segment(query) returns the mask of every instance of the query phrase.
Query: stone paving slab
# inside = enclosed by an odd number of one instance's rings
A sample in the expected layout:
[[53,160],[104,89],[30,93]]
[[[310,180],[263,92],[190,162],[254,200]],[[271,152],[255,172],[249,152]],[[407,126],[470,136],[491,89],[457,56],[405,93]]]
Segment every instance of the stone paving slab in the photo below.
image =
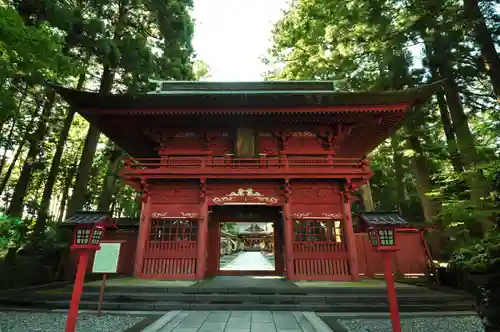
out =
[[240,252],[233,260],[220,269],[225,270],[250,271],[260,271],[258,270],[273,271],[276,267],[268,261],[261,252]]
[[143,332],[333,332],[315,313],[311,312],[247,311],[177,311],[168,313],[150,326],[143,330]]

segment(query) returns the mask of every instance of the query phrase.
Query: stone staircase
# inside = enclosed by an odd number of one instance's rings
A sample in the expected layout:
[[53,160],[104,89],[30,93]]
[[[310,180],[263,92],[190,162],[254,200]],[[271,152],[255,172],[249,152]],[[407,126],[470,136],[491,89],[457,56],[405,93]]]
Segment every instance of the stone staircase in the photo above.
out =
[[[285,288],[253,287],[249,288],[233,287],[229,288],[201,287],[173,287],[143,286],[139,287],[107,286],[103,303],[103,310],[154,311],[185,310],[258,310],[336,312],[388,312],[385,289],[376,287],[293,287]],[[474,310],[474,300],[466,294],[452,291],[444,292],[433,291],[422,287],[402,287],[397,290],[400,312],[463,311]],[[12,307],[30,307],[50,309],[68,309],[72,289],[52,289],[35,292],[19,292],[0,295],[0,305]],[[100,286],[85,286],[80,309],[96,310],[99,297]]]

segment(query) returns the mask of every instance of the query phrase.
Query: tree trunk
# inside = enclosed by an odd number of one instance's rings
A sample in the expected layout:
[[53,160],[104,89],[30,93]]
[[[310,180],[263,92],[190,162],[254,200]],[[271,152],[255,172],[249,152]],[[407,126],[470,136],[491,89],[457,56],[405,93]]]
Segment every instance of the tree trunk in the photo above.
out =
[[[12,140],[13,136],[14,130],[16,126],[18,118],[14,117],[12,120],[12,125],[6,140],[4,143],[4,153],[0,162],[0,176],[1,174],[6,161],[6,155],[9,149],[8,148]],[[19,112],[28,94],[27,92],[29,88],[25,87],[23,92],[20,98],[17,110]],[[3,123],[2,126],[3,128]]]
[[59,212],[57,220],[59,223],[63,221],[64,215],[66,208],[67,203],[69,199],[69,191],[73,182],[74,174],[76,170],[76,164],[68,168],[66,176],[65,183],[62,194],[61,204],[59,208]]
[[[57,178],[64,149],[68,136],[75,113],[75,108],[69,107],[64,121],[62,130],[59,134],[59,138],[56,146],[56,150],[52,161],[48,177],[43,190],[42,199],[39,210],[37,221],[34,230],[34,237],[39,238],[43,236],[45,229],[46,221],[48,216],[53,189]],[[86,77],[86,70],[80,74],[76,89],[80,91],[83,87]]]
[[25,141],[23,140],[19,145],[9,166],[0,184],[0,195],[2,194],[6,187],[8,182],[17,162],[17,161],[21,155],[22,151],[23,150]]
[[447,142],[447,147],[452,165],[456,173],[463,173],[464,169],[462,162],[460,158],[460,153],[458,149],[455,132],[451,121],[449,112],[447,104],[443,93],[439,92],[437,95],[438,106],[440,113],[443,128]]
[[[108,163],[106,173],[104,178],[103,185],[99,199],[98,208],[99,211],[109,211],[113,193],[115,192],[116,186],[117,174],[120,164],[120,153],[117,148],[113,148],[112,154]],[[115,145],[112,142],[111,145]]]
[[[70,216],[83,207],[87,190],[87,186],[90,176],[91,169],[97,146],[100,133],[94,124],[90,124],[82,154],[77,174],[77,177],[72,196],[70,199],[68,206],[67,216]],[[115,69],[118,64],[116,60],[112,63],[105,64],[103,70],[101,77],[99,93],[107,94],[111,92],[115,77]],[[125,1],[120,1],[118,5],[118,12],[113,34],[113,38],[115,41],[119,41],[126,24],[126,19],[127,9]]]
[[0,185],[0,195],[2,194],[9,180],[13,170],[21,154],[25,144],[29,139],[31,132],[33,126],[40,110],[42,106],[42,102],[39,102],[32,117],[31,118],[29,123],[26,127],[24,132],[21,138],[19,145],[9,166],[4,176]]
[[476,42],[480,48],[482,57],[485,63],[486,72],[490,78],[494,92],[500,104],[500,58],[495,46],[495,43],[486,24],[485,19],[481,11],[477,0],[463,0],[465,15],[469,23],[473,28]]
[[398,210],[403,214],[406,210],[405,188],[404,177],[403,160],[403,156],[401,153],[399,145],[399,138],[396,133],[391,139],[391,147],[393,151],[393,163],[395,174],[395,185],[396,189]]
[[[90,124],[83,149],[77,174],[77,177],[72,196],[71,197],[68,206],[67,217],[71,216],[83,207],[87,191],[87,187],[90,176],[93,161],[97,147],[100,133],[96,125]],[[101,79],[101,83],[99,93],[110,93],[114,80],[114,71],[109,66],[105,66]]]
[[[455,129],[451,121],[449,109],[443,92],[440,91],[436,94],[441,120],[447,143],[447,149],[455,172],[459,173],[463,173],[464,169],[461,159],[457,144]],[[434,59],[432,47],[429,43],[425,43],[425,48],[429,61],[429,69],[434,80],[440,80],[442,78],[438,70],[439,66]]]
[[[423,4],[429,15],[426,28],[421,29],[421,35],[424,40],[432,40],[431,43],[426,42],[426,50],[427,56],[431,62],[435,64],[439,75],[447,80],[444,83],[444,91],[456,136],[458,148],[462,162],[467,173],[467,183],[470,188],[471,194],[471,201],[479,211],[486,212],[488,208],[484,199],[488,194],[487,182],[481,170],[477,169],[476,167],[480,160],[478,155],[473,137],[468,124],[468,120],[463,107],[459,94],[459,89],[456,82],[453,68],[450,62],[451,54],[449,42],[444,39],[436,18],[440,13],[438,12],[439,8],[435,3],[424,1]],[[483,215],[478,216],[477,220],[483,232],[489,231],[494,223],[494,218]],[[428,33],[429,30],[434,32],[431,34]]]
[[7,152],[9,151],[9,147],[12,141],[13,137],[14,130],[16,126],[17,122],[17,119],[13,119],[13,121],[7,137],[4,146],[4,152],[1,158],[0,163],[0,175],[1,175],[7,159]]
[[[451,116],[457,135],[457,141],[460,152],[461,159],[467,172],[467,183],[470,188],[471,201],[479,211],[487,211],[489,208],[485,199],[488,195],[488,187],[486,179],[482,171],[476,167],[481,162],[475,146],[475,142],[468,124],[468,120],[463,108],[458,92],[458,87],[455,80],[452,76],[448,76],[444,84],[447,101],[450,109]],[[482,232],[487,232],[494,224],[494,216],[489,217],[484,215],[477,218],[481,228]]]
[[414,151],[414,155],[412,158],[412,162],[416,178],[418,191],[425,219],[430,221],[435,219],[439,212],[439,204],[426,194],[432,191],[433,187],[427,165],[427,161],[420,142],[410,126],[406,126],[409,133],[407,140],[409,148]]
[[23,165],[20,176],[15,187],[12,199],[7,210],[7,214],[13,217],[21,217],[23,208],[24,198],[26,195],[34,166],[35,166],[36,158],[40,152],[40,142],[44,139],[47,129],[47,125],[51,111],[55,102],[55,92],[51,90],[46,92],[46,100],[35,132],[30,139],[29,151]]
[[371,187],[369,183],[362,185],[359,189],[361,194],[363,206],[365,212],[373,212],[374,210],[374,205],[372,196]]

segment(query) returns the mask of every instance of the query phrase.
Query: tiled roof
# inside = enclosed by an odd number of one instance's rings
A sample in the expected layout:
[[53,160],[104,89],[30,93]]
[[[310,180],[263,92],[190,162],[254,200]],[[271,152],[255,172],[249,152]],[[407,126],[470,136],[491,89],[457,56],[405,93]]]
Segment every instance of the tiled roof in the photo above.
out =
[[139,225],[139,218],[129,217],[120,217],[118,218],[114,218],[112,219],[113,223],[119,227],[138,227]]
[[244,230],[244,232],[255,233],[262,232],[266,231],[255,223],[248,228]]
[[360,215],[360,219],[365,222],[369,226],[397,226],[408,225],[409,223],[404,219],[396,212],[365,212]]
[[80,211],[75,213],[75,214],[64,221],[63,224],[94,224],[105,220],[110,217],[108,212],[90,212]]
[[[219,83],[219,88],[214,87],[215,83],[192,82],[188,88],[186,83],[176,83],[177,89],[168,91],[163,90],[159,93],[147,94],[105,94],[72,89],[51,85],[69,104],[79,110],[84,110],[88,113],[98,113],[103,109],[114,109],[118,110],[131,109],[206,109],[217,109],[226,108],[234,110],[234,114],[245,111],[250,107],[258,108],[323,107],[365,105],[382,105],[386,106],[402,104],[418,104],[427,100],[432,95],[441,88],[442,81],[407,89],[395,91],[363,92],[339,92],[333,90],[331,81],[311,83],[284,82],[248,83]],[[173,89],[173,84],[164,84],[169,89]],[[274,84],[274,88],[269,88],[269,84]],[[391,110],[396,110],[401,106],[395,107]],[[212,84],[209,90],[207,84]]]

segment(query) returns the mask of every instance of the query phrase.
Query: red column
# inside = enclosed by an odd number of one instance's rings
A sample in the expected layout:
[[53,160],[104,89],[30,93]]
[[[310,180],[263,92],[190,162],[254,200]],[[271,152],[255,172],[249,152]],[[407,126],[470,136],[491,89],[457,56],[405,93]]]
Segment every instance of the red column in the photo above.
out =
[[275,271],[280,274],[278,275],[283,275],[284,270],[283,253],[282,247],[283,245],[280,240],[280,236],[283,234],[278,234],[282,232],[283,232],[283,228],[279,225],[280,223],[275,221],[274,226],[274,241],[273,246],[275,261]]
[[208,242],[209,244],[207,250],[208,254],[207,263],[207,276],[209,277],[214,276],[217,272],[219,261],[218,263],[219,256],[217,253],[218,241],[220,241],[220,237],[218,238],[219,232],[218,228],[220,224],[217,222],[212,222],[208,224]]
[[293,222],[291,218],[291,207],[290,202],[286,202],[284,206],[284,214],[283,218],[284,222],[283,226],[284,236],[285,258],[286,268],[286,275],[289,280],[296,280],[295,277],[293,262]]
[[142,204],[140,223],[139,228],[139,232],[136,247],[135,259],[134,272],[134,277],[139,278],[142,271],[142,267],[143,265],[145,248],[148,237],[151,224],[151,204],[152,200],[150,196],[146,194],[146,197]]
[[384,266],[384,271],[387,288],[387,292],[390,315],[392,323],[392,328],[393,332],[401,332],[400,319],[394,280],[392,266],[392,262],[393,252],[383,252]]
[[80,253],[76,276],[74,284],[72,296],[68,313],[66,325],[65,332],[74,332],[75,330],[77,319],[79,306],[81,298],[85,276],[87,268],[89,257],[89,250],[81,250]]
[[[208,230],[208,202],[205,196],[202,199],[200,214],[200,218],[198,228],[198,236],[197,247],[198,253],[196,278],[199,280],[204,280],[206,273],[208,250],[207,244]],[[217,240],[220,241],[220,239]]]
[[344,196],[343,204],[344,216],[344,230],[345,234],[344,238],[346,242],[348,252],[348,256],[350,268],[351,279],[354,281],[360,279],[359,275],[358,262],[357,252],[356,248],[355,237],[352,220],[351,209],[351,204],[349,199]]

